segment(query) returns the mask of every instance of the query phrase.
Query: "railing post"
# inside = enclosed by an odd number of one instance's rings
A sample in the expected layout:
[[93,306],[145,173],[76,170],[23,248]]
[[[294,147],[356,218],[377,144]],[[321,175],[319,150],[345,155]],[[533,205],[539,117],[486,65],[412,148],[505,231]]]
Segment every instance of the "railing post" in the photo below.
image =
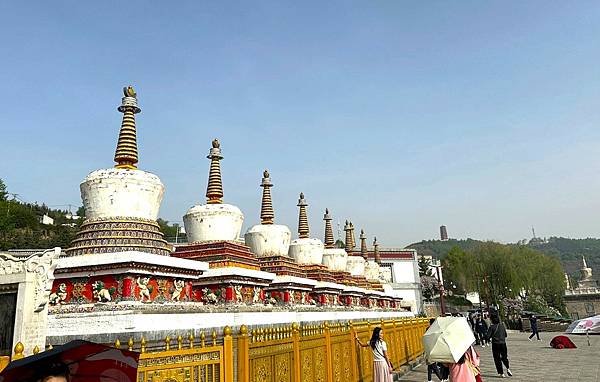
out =
[[293,354],[293,382],[301,382],[301,370],[300,347],[300,337],[299,326],[295,321],[292,325]]
[[249,382],[249,351],[248,330],[246,325],[241,325],[239,334],[237,338],[237,353],[238,373],[237,380],[241,382]]
[[328,322],[325,322],[324,325],[325,342],[326,350],[326,356],[327,378],[327,382],[333,382],[333,366],[332,357],[333,359],[332,351],[331,338],[331,334]]
[[[224,376],[224,382],[234,382],[233,361],[233,346],[232,331],[229,326],[225,326],[223,331],[224,335],[223,342],[223,354]],[[178,341],[180,345],[182,341]]]
[[351,320],[349,323],[349,328],[350,328],[349,332],[351,339],[352,346],[351,347],[351,355],[352,367],[353,381],[359,381],[360,379],[358,366],[359,362],[357,350],[357,344],[355,339],[357,335],[357,332]]

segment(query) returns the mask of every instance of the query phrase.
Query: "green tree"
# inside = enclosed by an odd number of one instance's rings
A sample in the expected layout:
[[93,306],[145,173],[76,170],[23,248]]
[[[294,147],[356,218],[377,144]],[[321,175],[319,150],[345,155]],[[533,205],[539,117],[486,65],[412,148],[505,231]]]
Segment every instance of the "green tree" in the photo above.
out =
[[419,276],[432,276],[431,263],[430,259],[423,257],[425,256],[420,256],[418,262],[419,272]]
[[7,198],[7,188],[3,180],[0,177],[0,201],[5,201]]

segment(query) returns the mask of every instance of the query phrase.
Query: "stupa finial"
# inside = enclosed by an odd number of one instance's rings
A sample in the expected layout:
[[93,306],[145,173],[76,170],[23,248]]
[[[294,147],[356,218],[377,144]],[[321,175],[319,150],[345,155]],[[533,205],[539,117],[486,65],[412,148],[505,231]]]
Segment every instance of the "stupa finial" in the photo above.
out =
[[324,245],[325,243],[325,248],[333,248],[335,247],[335,243],[333,234],[332,223],[331,224],[332,219],[327,208],[326,207],[325,214],[323,219],[325,222],[325,238]]
[[217,138],[212,141],[212,147],[207,158],[211,160],[206,196],[208,204],[219,204],[223,203],[223,191],[220,166],[220,160],[224,158],[221,154],[220,144]]
[[261,224],[266,225],[274,223],[274,213],[271,196],[270,188],[273,187],[268,170],[264,170],[261,185],[263,189],[261,208],[261,214],[260,216],[261,220]]
[[582,254],[583,269],[586,269],[587,268],[587,264],[585,258],[584,254],[583,256]]
[[373,246],[374,255],[375,261],[377,264],[381,264],[381,258],[379,252],[379,245],[376,237],[374,237]]
[[309,238],[309,228],[306,208],[308,205],[304,199],[304,195],[301,191],[299,200],[297,205],[299,208],[299,221],[298,230],[299,238]]
[[122,104],[118,107],[118,111],[123,113],[123,117],[114,159],[116,163],[115,167],[125,169],[137,169],[138,156],[136,132],[135,115],[141,111],[137,104],[137,94],[132,86],[128,86],[123,88],[124,97],[122,99]]
[[360,237],[359,238],[361,242],[361,246],[360,251],[362,257],[366,260],[368,259],[368,254],[366,240],[366,236],[364,232],[365,231],[361,229]]

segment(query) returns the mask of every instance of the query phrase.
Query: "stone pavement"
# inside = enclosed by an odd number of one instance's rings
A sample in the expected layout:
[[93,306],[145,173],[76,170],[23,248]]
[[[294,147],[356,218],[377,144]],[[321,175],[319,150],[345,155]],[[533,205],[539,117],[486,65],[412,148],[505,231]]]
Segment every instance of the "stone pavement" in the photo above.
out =
[[[568,335],[578,348],[557,350],[550,347],[549,343],[552,338],[562,333],[552,333],[546,332],[540,333],[542,341],[528,341],[528,333],[510,332],[507,340],[508,352],[511,369],[514,375],[506,380],[512,382],[538,381],[551,382],[567,382],[571,381],[588,382],[600,382],[600,336],[591,334],[590,339],[591,346],[588,346],[586,336],[576,335]],[[496,372],[490,347],[482,348],[476,345],[476,350],[481,356],[482,377],[484,381],[501,380]],[[399,379],[404,382],[427,382],[427,370],[424,364]],[[433,381],[438,382],[437,378],[433,375]]]

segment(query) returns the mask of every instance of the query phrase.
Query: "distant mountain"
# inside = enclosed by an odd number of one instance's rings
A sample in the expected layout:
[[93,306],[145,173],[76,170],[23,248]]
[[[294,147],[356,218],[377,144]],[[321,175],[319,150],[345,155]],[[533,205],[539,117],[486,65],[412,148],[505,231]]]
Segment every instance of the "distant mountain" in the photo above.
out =
[[[579,279],[579,270],[582,265],[582,256],[585,256],[588,266],[593,268],[595,278],[600,278],[600,239],[593,238],[579,239],[572,239],[560,237],[551,237],[547,239],[534,238],[528,242],[523,241],[512,245],[525,245],[538,250],[545,254],[558,258],[566,272],[576,280]],[[452,247],[457,246],[466,251],[469,250],[484,242],[479,240],[471,239],[459,240],[451,239],[446,241],[434,240],[429,240],[411,244],[407,248],[416,249],[420,255],[430,255],[435,258],[442,259],[446,256]]]

